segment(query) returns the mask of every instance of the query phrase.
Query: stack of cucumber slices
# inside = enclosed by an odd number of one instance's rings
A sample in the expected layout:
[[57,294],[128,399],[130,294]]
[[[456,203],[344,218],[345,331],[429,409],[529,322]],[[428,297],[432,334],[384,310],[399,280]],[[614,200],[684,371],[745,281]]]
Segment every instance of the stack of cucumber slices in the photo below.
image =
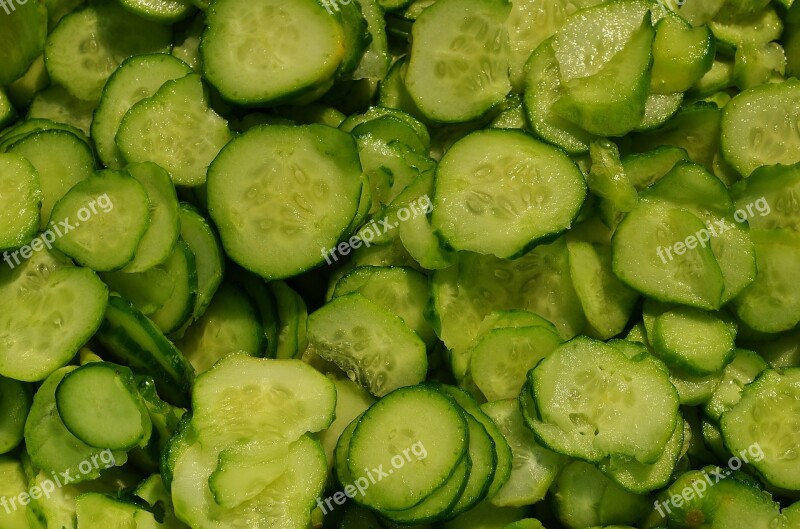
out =
[[0,0],[0,529],[800,529],[800,0]]

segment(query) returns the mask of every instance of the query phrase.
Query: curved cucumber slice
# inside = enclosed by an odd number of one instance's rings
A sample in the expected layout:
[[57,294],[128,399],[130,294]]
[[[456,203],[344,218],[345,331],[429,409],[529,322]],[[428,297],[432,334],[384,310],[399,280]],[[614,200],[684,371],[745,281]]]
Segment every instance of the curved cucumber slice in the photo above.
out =
[[177,194],[168,173],[156,164],[149,162],[138,164],[132,164],[126,167],[127,172],[142,185],[147,193],[150,206],[150,222],[146,231],[139,243],[132,261],[126,265],[123,271],[128,273],[142,272],[166,261],[178,240],[180,229]]
[[508,76],[510,51],[507,31],[503,25],[512,7],[507,0],[439,0],[421,14],[412,27],[411,49],[405,81],[407,90],[418,107],[426,117],[439,122],[463,122],[478,118],[495,105],[501,103],[511,88]]
[[731,194],[735,201],[737,208],[747,215],[747,222],[750,227],[756,229],[768,229],[785,228],[800,233],[800,204],[797,199],[800,195],[800,164],[788,165],[779,165],[765,166],[755,170],[747,179],[738,182],[731,187]]
[[715,390],[711,398],[705,404],[703,410],[707,416],[714,420],[718,421],[722,413],[729,410],[740,401],[744,387],[755,379],[759,374],[770,366],[758,353],[743,349],[736,349],[733,360],[724,369],[722,380]]
[[358,293],[354,293],[334,299],[308,317],[308,337],[310,345],[320,357],[335,363],[352,379],[358,382],[376,396],[383,396],[395,389],[420,383],[424,380],[428,365],[425,345],[415,332],[408,327],[400,318]]
[[8,85],[23,76],[31,65],[43,51],[47,34],[47,9],[41,2],[16,2],[3,5],[4,12],[0,20],[0,64],[4,65],[0,73],[0,85]]
[[108,289],[93,271],[83,268],[67,267],[56,269],[49,268],[39,260],[45,257],[36,256],[13,269],[5,266],[0,267],[0,295],[13,310],[3,310],[0,314],[0,337],[4,346],[0,350],[0,374],[22,381],[41,381],[54,371],[68,363],[97,330],[102,320],[108,297]]
[[197,294],[193,314],[193,319],[198,319],[206,309],[222,281],[225,264],[224,254],[219,239],[215,230],[206,218],[201,215],[194,207],[186,203],[181,203],[179,211],[180,236],[189,247],[194,256],[197,275]]
[[469,458],[466,454],[449,478],[447,482],[417,505],[404,511],[381,511],[384,516],[396,523],[407,524],[418,524],[435,521],[443,518],[451,512],[464,492],[470,476],[471,463]]
[[194,308],[197,289],[197,277],[194,256],[185,241],[179,240],[168,259],[158,268],[162,268],[173,281],[172,293],[162,306],[147,316],[166,334],[176,332],[190,319]]
[[[149,415],[140,396],[132,372],[127,368],[104,362],[91,362],[67,374],[58,385],[55,395],[59,415],[70,432],[90,446],[115,450],[128,450],[138,445],[145,445],[150,436],[152,425]],[[96,401],[91,414],[86,413],[86,397],[90,393]]]
[[661,204],[644,202],[628,214],[618,227],[612,240],[613,261],[612,266],[615,274],[626,284],[644,294],[663,301],[671,301],[707,309],[716,309],[720,306],[724,285],[722,274],[710,247],[685,248],[682,255],[675,253],[666,254],[674,245],[706,229],[701,220],[689,212]]
[[107,168],[121,168],[124,164],[124,159],[115,142],[116,133],[127,111],[144,98],[151,97],[167,81],[181,78],[192,72],[191,68],[182,61],[168,54],[153,54],[149,55],[140,55],[126,59],[110,77],[104,88],[102,96],[95,111],[91,127],[91,135],[97,147],[98,155]]
[[25,422],[30,410],[32,393],[28,385],[22,382],[0,376],[0,424],[0,454],[5,454],[16,448],[23,439]]
[[740,401],[729,411],[722,414],[720,424],[725,443],[734,455],[742,454],[751,456],[749,461],[761,474],[768,483],[776,487],[794,491],[800,490],[800,464],[794,455],[800,440],[800,435],[794,426],[800,416],[800,368],[788,368],[779,370],[769,369],[762,372],[754,382],[745,387]]
[[662,18],[656,25],[656,32],[653,44],[653,62],[650,88],[654,94],[672,94],[688,90],[710,70],[713,64],[716,50],[713,34],[707,26],[693,28],[679,16],[669,15]]
[[[333,420],[336,398],[335,387],[329,379],[303,362],[296,360],[275,360],[254,358],[244,354],[232,354],[217,363],[213,368],[197,378],[193,392],[193,424],[205,448],[229,446],[233,443],[258,438],[264,441],[295,440],[307,432],[316,432],[328,427]],[[239,410],[235,414],[229,410]]]
[[249,0],[218,0],[206,12],[206,27],[201,43],[201,52],[205,76],[226,99],[242,104],[255,104],[274,103],[312,92],[338,69],[345,55],[344,31],[336,17],[315,0],[299,0],[289,3],[278,0],[271,0],[254,3]]
[[77,184],[54,205],[49,229],[60,235],[55,241],[54,246],[82,265],[100,271],[109,271],[120,269],[133,259],[136,249],[150,222],[150,204],[145,188],[125,171],[97,171],[93,176]]
[[586,185],[579,169],[564,153],[519,132],[496,130],[488,130],[473,133],[455,143],[442,159],[437,168],[432,224],[453,248],[486,254],[490,253],[502,258],[519,255],[543,238],[551,237],[568,228],[577,214],[586,195]]
[[800,162],[800,107],[796,104],[800,95],[800,80],[789,80],[778,84],[768,84],[742,92],[732,99],[725,107],[722,118],[722,149],[726,159],[745,178],[760,166],[782,164],[788,165]]
[[9,153],[0,154],[0,189],[5,190],[0,197],[0,248],[13,248],[21,246],[28,241],[37,233],[39,225],[39,207],[43,197],[40,187],[38,173],[31,163],[21,155]]
[[132,15],[115,2],[104,2],[90,5],[66,15],[48,37],[45,50],[45,60],[47,72],[52,80],[67,89],[73,96],[86,101],[99,101],[104,84],[108,78],[125,58],[136,55],[170,51],[171,31],[169,26],[151,22]]
[[[642,462],[653,462],[659,457],[674,429],[678,414],[678,395],[669,380],[667,369],[661,362],[644,352],[630,359],[615,347],[584,337],[579,337],[561,346],[543,360],[529,374],[529,391],[532,401],[526,408],[526,420],[538,438],[548,446],[560,452],[589,461],[599,461],[612,454],[624,455]],[[632,430],[629,425],[635,423],[641,427]]]
[[167,81],[154,95],[135,104],[124,116],[115,137],[116,144],[127,162],[154,162],[168,171],[176,185],[187,186],[197,186],[205,183],[208,166],[231,138],[227,123],[208,106],[200,75],[190,74],[183,78]]
[[[297,126],[266,125],[253,128],[230,142],[213,162],[208,173],[208,210],[219,230],[222,243],[230,257],[244,267],[268,279],[277,279],[296,275],[324,261],[328,251],[337,244],[357,212],[362,189],[361,170],[355,143],[347,133],[319,125]],[[254,239],[262,242],[256,246],[251,243]]]
[[684,369],[693,374],[701,376],[713,374],[722,370],[733,358],[735,335],[724,321],[711,314],[689,307],[681,307],[664,312],[655,319],[653,330],[653,346],[661,359],[670,366],[680,369]]
[[[464,413],[451,398],[433,389],[422,385],[399,389],[377,402],[363,415],[354,431],[350,445],[348,466],[351,476],[358,477],[373,469],[384,469],[393,459],[403,458],[403,465],[392,465],[390,476],[373,484],[358,498],[359,502],[376,509],[397,511],[414,507],[446,483],[458,468],[466,454],[468,446],[468,426]],[[435,429],[428,428],[430,424],[437,424]],[[420,446],[425,456],[419,455]]]

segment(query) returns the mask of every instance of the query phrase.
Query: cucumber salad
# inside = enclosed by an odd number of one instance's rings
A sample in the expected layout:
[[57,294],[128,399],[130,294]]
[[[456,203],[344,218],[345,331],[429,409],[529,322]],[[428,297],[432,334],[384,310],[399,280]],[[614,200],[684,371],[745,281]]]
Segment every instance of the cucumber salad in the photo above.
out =
[[800,0],[0,0],[0,529],[800,529]]

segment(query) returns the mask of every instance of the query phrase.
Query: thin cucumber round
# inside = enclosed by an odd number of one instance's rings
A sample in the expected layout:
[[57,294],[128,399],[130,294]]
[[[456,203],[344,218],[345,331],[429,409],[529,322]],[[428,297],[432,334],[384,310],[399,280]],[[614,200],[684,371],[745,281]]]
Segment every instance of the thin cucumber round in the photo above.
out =
[[11,248],[21,246],[28,241],[37,233],[39,225],[39,209],[43,196],[40,187],[38,173],[31,163],[22,156],[17,154],[6,153],[0,155],[0,188],[6,190],[0,198],[0,248]]
[[[71,433],[89,445],[98,448],[107,448],[115,450],[127,450],[149,439],[152,426],[149,415],[140,396],[132,374],[128,368],[104,362],[92,362],[67,374],[58,385],[55,396],[59,415]],[[94,406],[92,415],[85,412],[85,400],[88,393],[94,396],[98,404]]]

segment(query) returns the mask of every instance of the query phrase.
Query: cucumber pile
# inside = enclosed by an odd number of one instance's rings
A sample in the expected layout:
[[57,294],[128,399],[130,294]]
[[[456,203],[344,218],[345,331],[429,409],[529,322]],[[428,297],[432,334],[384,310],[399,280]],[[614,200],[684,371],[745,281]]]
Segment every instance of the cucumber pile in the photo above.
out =
[[800,0],[0,0],[0,529],[800,529],[800,45]]

